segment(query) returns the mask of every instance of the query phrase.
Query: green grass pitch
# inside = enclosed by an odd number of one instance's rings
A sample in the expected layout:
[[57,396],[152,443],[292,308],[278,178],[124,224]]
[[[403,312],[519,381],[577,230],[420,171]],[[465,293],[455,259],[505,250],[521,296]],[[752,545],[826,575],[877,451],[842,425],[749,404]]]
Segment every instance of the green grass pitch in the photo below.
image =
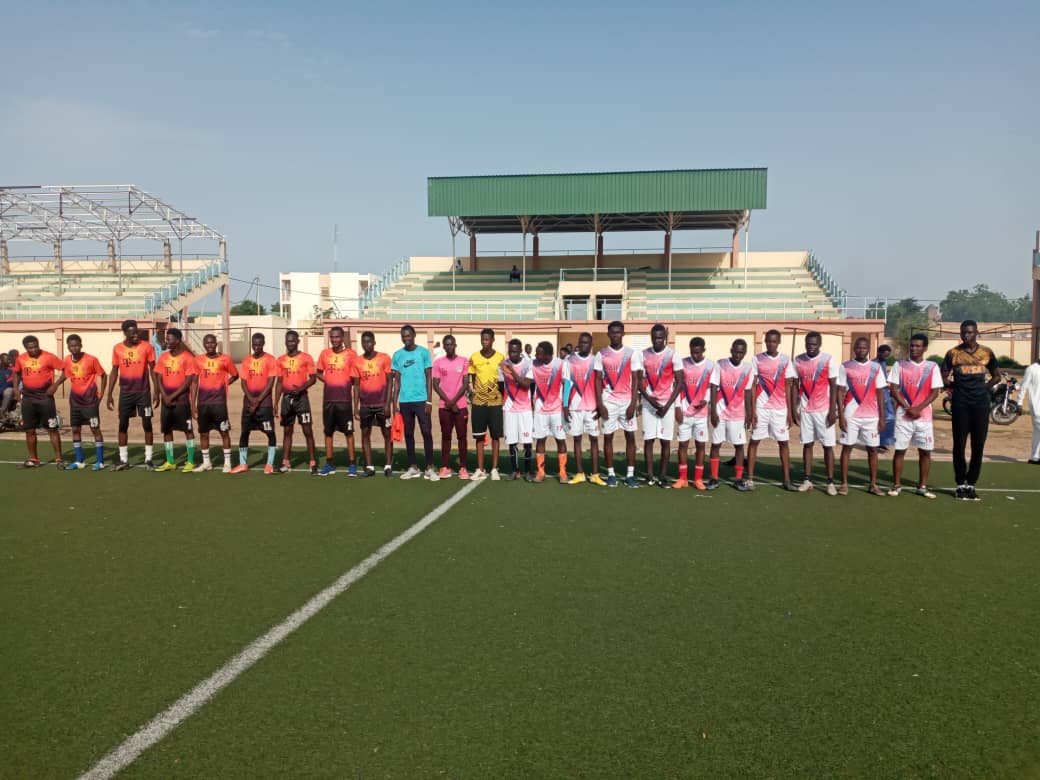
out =
[[[413,777],[1040,777],[1040,492],[986,492],[980,504],[902,497],[799,495],[764,486],[754,493],[635,490],[487,482],[479,487],[281,644],[124,772],[125,778]],[[439,482],[261,475],[30,472],[0,464],[0,778],[73,778],[322,588],[460,489],[458,479]],[[1040,489],[1040,468],[987,463],[982,488]],[[18,443],[2,443],[0,459],[21,459]],[[936,484],[949,485],[949,464],[935,464]]]

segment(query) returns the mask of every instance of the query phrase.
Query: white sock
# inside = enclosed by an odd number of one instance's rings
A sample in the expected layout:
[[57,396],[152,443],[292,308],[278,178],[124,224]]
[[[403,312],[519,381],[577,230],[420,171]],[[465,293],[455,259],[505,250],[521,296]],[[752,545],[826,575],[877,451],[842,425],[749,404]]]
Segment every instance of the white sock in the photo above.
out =
[[608,476],[616,476],[615,471],[613,467],[609,467],[608,470]]
[[233,452],[229,449],[224,449],[223,452],[224,463],[230,464],[232,462],[231,457]]
[[144,450],[144,457],[145,461],[150,461],[153,457],[153,445],[145,445]]
[[634,476],[635,470],[636,469],[632,466],[628,466],[627,469],[627,477],[631,477]]
[[118,446],[119,458],[120,462],[124,463],[128,463],[128,446]]
[[204,465],[209,465],[211,464],[209,448],[202,450],[202,459]]

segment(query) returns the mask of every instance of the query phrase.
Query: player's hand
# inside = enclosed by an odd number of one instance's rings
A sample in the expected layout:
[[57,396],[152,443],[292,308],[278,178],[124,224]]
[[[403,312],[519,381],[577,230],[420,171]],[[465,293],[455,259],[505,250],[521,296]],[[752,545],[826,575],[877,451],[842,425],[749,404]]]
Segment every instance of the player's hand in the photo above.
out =
[[660,418],[663,418],[667,415],[668,409],[662,405],[658,404],[656,411],[656,415]]
[[609,416],[606,408],[604,404],[599,404],[596,409],[599,419],[603,420],[607,420]]
[[847,424],[845,416],[841,415],[838,420],[838,424],[840,429],[843,433],[847,431]]
[[790,414],[791,423],[796,426],[800,427],[801,423],[801,418],[799,412],[794,412]]
[[198,409],[194,407],[191,411],[191,415],[193,419],[197,422],[198,420]]
[[717,412],[713,410],[710,414],[711,425],[716,428],[719,424],[719,418]]
[[[114,411],[114,402],[112,397],[108,397],[106,400],[106,407],[108,411]],[[18,395],[16,390],[15,396],[15,400],[18,401]]]
[[877,429],[879,434],[883,434],[886,426],[886,420],[879,418]]
[[749,422],[750,422],[750,428],[753,429],[758,426],[758,420],[757,411],[751,415]]
[[[13,389],[14,392],[13,397],[16,404],[20,402],[22,395],[20,391],[16,386]],[[110,398],[108,402],[110,411],[112,408],[112,402]]]
[[563,419],[565,424],[569,426],[570,422],[570,413],[568,408],[564,407],[563,412]]
[[695,404],[693,408],[695,411],[699,411],[701,409],[706,406],[707,402],[706,400],[703,400]]
[[675,419],[677,423],[682,423],[684,415],[682,410],[680,406],[676,403],[675,410]]
[[906,411],[907,416],[908,416],[912,419],[918,419],[921,414],[921,410],[916,407],[909,407]]
[[829,427],[834,425],[836,420],[836,415],[834,411],[830,410],[827,415],[826,420],[827,426]]
[[626,410],[625,419],[630,420],[634,419],[636,408],[636,404],[633,400],[629,405]]
[[160,398],[158,394],[154,396],[152,404],[153,408],[158,408],[160,404]]
[[793,428],[794,421],[791,413],[788,411],[786,419],[786,425],[789,430],[792,426]]

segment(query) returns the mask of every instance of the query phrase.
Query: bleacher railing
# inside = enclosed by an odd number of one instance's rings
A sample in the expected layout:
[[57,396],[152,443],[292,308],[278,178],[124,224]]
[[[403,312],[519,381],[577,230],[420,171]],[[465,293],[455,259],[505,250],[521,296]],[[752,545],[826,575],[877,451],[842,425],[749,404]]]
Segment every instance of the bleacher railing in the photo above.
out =
[[646,301],[647,319],[672,319],[717,320],[740,319],[767,319],[784,321],[825,319],[810,303],[794,302],[788,299],[777,299],[761,298],[754,303],[701,301],[675,302]]
[[619,268],[597,268],[589,267],[585,268],[559,268],[559,282],[568,281],[568,274],[571,281],[587,281],[591,280],[602,281],[620,280],[627,284],[628,278],[628,269],[623,267]]
[[827,294],[835,307],[844,312],[846,307],[847,292],[837,284],[812,252],[809,252],[806,262],[806,267],[814,279]]
[[144,309],[146,313],[152,314],[165,308],[181,297],[188,294],[218,277],[228,273],[228,265],[218,261],[198,270],[180,277],[177,281],[164,286],[158,291],[144,297]]
[[394,303],[388,316],[393,319],[432,320],[514,320],[533,316],[537,311],[537,299],[520,304],[502,301],[470,302],[425,302],[419,301]]
[[411,270],[410,257],[403,257],[383,274],[380,278],[370,285],[364,294],[358,298],[359,312],[361,315],[380,298],[382,294]]

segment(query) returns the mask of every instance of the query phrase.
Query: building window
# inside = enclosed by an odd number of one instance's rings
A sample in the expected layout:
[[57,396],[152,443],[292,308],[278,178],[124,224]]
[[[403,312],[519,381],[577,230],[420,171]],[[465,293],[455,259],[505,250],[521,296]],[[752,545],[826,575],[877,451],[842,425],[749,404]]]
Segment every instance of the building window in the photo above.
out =
[[566,320],[585,320],[589,319],[588,307],[589,305],[589,296],[565,296],[563,300],[563,318]]
[[619,296],[597,296],[596,301],[596,320],[620,320],[622,316],[622,298]]

